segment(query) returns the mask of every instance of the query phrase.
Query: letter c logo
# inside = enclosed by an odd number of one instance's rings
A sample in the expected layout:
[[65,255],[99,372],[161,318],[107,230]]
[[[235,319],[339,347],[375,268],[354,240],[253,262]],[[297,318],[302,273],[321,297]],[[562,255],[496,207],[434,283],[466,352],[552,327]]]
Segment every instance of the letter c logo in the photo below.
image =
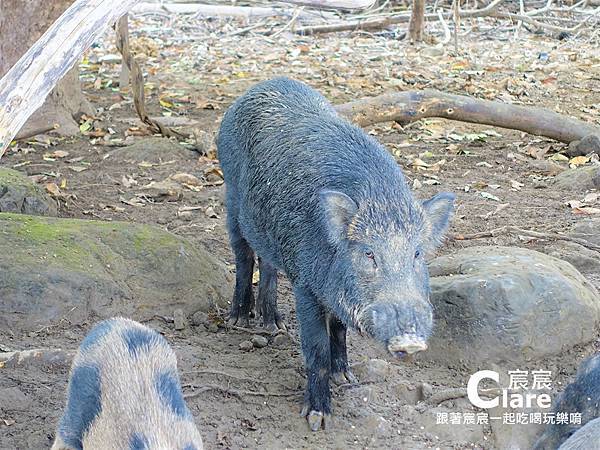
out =
[[499,400],[497,396],[490,400],[483,400],[478,393],[478,386],[481,380],[487,378],[499,383],[499,375],[497,372],[489,370],[483,370],[477,372],[470,377],[467,386],[467,392],[469,401],[475,406],[482,409],[487,409],[499,406]]

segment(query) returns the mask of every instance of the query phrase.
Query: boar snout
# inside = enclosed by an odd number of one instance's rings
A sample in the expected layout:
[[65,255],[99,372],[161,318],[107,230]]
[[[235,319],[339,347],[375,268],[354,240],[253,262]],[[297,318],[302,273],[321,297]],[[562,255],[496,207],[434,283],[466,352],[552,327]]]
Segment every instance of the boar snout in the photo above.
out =
[[399,358],[416,353],[421,351],[425,351],[428,347],[424,340],[415,335],[404,335],[402,336],[395,336],[391,338],[387,346],[388,351],[394,356]]

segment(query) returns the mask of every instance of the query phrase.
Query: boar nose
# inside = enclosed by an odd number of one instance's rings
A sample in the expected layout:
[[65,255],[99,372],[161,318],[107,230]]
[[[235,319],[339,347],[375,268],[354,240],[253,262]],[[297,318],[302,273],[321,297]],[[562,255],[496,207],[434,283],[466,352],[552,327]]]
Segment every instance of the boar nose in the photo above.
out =
[[409,355],[428,349],[426,342],[420,337],[413,335],[404,335],[402,336],[396,336],[391,338],[387,346],[389,352],[395,356],[400,358]]

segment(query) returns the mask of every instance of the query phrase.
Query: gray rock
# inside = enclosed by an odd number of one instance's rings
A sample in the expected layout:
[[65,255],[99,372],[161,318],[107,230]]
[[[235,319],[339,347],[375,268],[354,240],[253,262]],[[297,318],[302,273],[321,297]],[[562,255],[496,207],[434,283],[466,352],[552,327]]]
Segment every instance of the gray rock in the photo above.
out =
[[53,324],[63,316],[72,323],[81,324],[93,314],[100,318],[124,315],[140,320],[146,320],[157,314],[168,316],[177,308],[181,308],[186,315],[199,310],[208,311],[217,304],[225,308],[231,291],[231,276],[225,266],[204,250],[182,238],[151,226],[116,222],[89,221],[0,213],[0,296],[3,310],[0,316],[0,327],[29,331]]
[[429,348],[421,357],[452,366],[485,367],[495,364],[513,369],[518,362],[532,360],[561,353],[575,345],[587,342],[595,338],[600,320],[600,298],[594,287],[569,263],[535,251],[519,248],[489,246],[465,248],[454,255],[439,257],[430,263],[432,298],[436,324]]
[[562,259],[572,264],[577,269],[583,273],[600,273],[600,253],[589,249],[577,243],[566,241],[556,241],[545,247],[544,252],[545,253],[556,258]]
[[600,135],[588,135],[578,141],[574,141],[570,142],[567,152],[570,157],[581,156],[586,155],[592,153],[596,153],[600,155]]
[[380,359],[370,359],[362,363],[352,366],[353,371],[360,380],[364,382],[376,382],[385,381],[391,372],[390,362]]
[[28,409],[31,404],[31,400],[17,387],[11,387],[9,388],[0,389],[0,410],[9,411],[24,411]]
[[193,325],[198,326],[203,325],[209,323],[209,318],[207,313],[203,311],[197,311],[192,315],[191,322]]
[[567,190],[570,192],[584,192],[591,189],[600,189],[600,165],[592,164],[594,165],[585,166],[567,170],[556,176],[555,181],[555,186],[561,189]]
[[400,404],[404,404],[415,405],[418,401],[422,400],[421,394],[417,387],[407,382],[398,382],[392,381],[389,388],[393,391],[393,396]]
[[575,237],[581,238],[586,240],[596,245],[600,245],[600,218],[592,218],[583,220],[575,224],[572,230],[571,234]]
[[174,326],[175,330],[183,330],[185,327],[185,316],[183,310],[179,308],[176,308],[174,312]]
[[254,347],[253,343],[251,341],[245,340],[246,341],[242,341],[239,345],[239,348],[244,351],[249,351],[253,349]]
[[267,346],[268,344],[268,339],[263,336],[257,335],[253,335],[251,339],[252,344],[257,348],[262,348]]
[[57,207],[55,201],[35,183],[30,180],[27,176],[15,170],[0,167],[0,212],[7,212],[28,214],[54,216],[57,214]]
[[290,340],[289,336],[285,334],[277,334],[273,339],[273,345],[278,348],[280,348],[284,347],[289,344]]

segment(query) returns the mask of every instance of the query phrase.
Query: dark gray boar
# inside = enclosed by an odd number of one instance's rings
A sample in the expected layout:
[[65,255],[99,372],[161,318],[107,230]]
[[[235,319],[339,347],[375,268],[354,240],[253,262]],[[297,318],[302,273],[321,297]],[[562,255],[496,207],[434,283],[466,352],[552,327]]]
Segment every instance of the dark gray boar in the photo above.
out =
[[120,450],[124,449],[139,450],[202,450],[202,440],[183,398],[177,368],[176,356],[164,338],[156,332],[136,322],[121,317],[104,321],[95,326],[83,341],[74,359],[70,375],[66,407],[59,424],[52,450]]
[[559,450],[595,450],[600,448],[600,418],[587,422],[583,427],[579,428],[576,432],[559,447]]
[[[581,427],[591,421],[600,417],[600,353],[585,360],[578,369],[574,379],[559,396],[553,406],[553,411],[570,414],[575,413],[581,413],[581,424],[563,423],[548,424],[543,433],[534,445],[534,450],[556,450],[572,435]],[[600,448],[600,434],[596,434],[597,439],[590,448]]]
[[383,146],[360,129],[341,118],[323,96],[303,83],[284,78],[279,78],[257,84],[236,101],[225,114],[217,140],[218,153],[226,184],[227,225],[236,262],[236,282],[229,322],[246,324],[253,308],[252,279],[254,256],[258,256],[260,275],[257,308],[265,326],[272,329],[283,326],[276,305],[277,270],[284,272],[293,286],[308,380],[303,411],[313,431],[327,425],[331,409],[329,379],[355,381],[347,366],[346,331],[348,326],[369,334],[384,344],[392,355],[401,356],[424,350],[432,328],[432,307],[429,300],[429,282],[425,256],[440,244],[452,213],[454,194],[440,194],[422,203],[415,200],[399,167]]

